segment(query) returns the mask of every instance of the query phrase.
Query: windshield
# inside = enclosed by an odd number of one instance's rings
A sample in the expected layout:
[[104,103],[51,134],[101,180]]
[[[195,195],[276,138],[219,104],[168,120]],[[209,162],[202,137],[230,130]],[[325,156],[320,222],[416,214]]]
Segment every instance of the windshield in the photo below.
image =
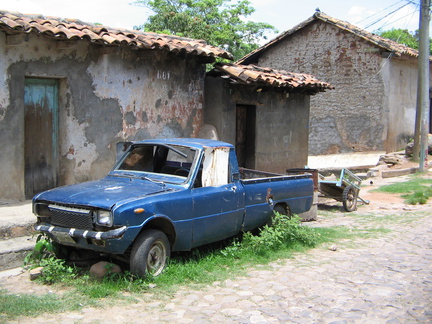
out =
[[[115,175],[130,176],[138,177],[161,182],[182,183],[186,182],[194,165],[197,154],[195,149],[188,147],[176,145],[154,145],[134,144],[112,171]],[[115,171],[121,171],[120,173]]]

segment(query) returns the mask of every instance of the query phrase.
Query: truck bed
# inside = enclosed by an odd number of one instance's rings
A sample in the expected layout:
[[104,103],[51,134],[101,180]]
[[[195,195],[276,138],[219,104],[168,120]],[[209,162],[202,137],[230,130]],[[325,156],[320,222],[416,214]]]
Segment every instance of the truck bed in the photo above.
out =
[[286,175],[241,168],[240,170],[241,178],[240,180],[244,187],[245,193],[245,204],[246,214],[244,224],[244,229],[249,230],[268,221],[269,214],[273,213],[274,206],[278,205],[287,206],[290,213],[298,214],[309,210],[312,205],[313,199],[313,184],[312,175],[308,173],[291,175]]
[[313,176],[308,173],[289,175],[268,172],[250,169],[243,168],[239,168],[241,178],[240,179],[244,184],[252,183],[267,182],[284,180],[293,179],[297,179],[310,178]]

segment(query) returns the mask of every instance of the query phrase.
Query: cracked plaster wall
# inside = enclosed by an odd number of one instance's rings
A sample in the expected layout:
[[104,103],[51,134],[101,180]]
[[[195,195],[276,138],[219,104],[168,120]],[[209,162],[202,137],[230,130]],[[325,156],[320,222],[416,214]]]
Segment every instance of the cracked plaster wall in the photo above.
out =
[[71,46],[57,46],[62,43],[34,34],[25,35],[20,45],[10,46],[6,44],[6,35],[0,32],[0,136],[2,143],[0,150],[0,177],[2,181],[0,185],[0,198],[9,199],[24,199],[24,83],[25,77],[55,78],[59,80],[59,165],[58,172],[60,185],[70,184],[99,178],[105,175],[112,167],[115,159],[116,142],[159,137],[184,137],[196,135],[202,124],[202,108],[205,67],[201,64],[160,51],[140,52],[121,47],[105,48],[80,41]]
[[227,80],[221,78],[207,77],[205,91],[205,123],[215,126],[221,140],[231,143],[236,145],[236,105],[247,105],[256,107],[255,145],[254,169],[285,174],[287,168],[302,168],[307,164],[308,152],[309,114],[310,95],[298,94],[276,91],[271,91],[256,92],[254,87],[230,84]]

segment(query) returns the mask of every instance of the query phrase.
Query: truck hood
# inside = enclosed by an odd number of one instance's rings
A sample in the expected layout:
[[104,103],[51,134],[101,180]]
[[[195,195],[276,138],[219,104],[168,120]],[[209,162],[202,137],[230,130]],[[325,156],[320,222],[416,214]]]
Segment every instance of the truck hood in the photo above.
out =
[[100,180],[86,182],[78,184],[55,188],[41,193],[33,197],[34,201],[39,200],[47,201],[62,204],[96,207],[108,210],[116,204],[129,200],[175,190],[171,187],[163,186],[163,185],[140,179],[106,177]]

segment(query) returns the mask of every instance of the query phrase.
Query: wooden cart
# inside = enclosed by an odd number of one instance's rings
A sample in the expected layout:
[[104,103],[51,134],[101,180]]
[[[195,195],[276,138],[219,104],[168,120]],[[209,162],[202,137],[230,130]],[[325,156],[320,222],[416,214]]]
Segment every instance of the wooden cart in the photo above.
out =
[[331,198],[343,203],[343,207],[348,213],[357,209],[357,201],[360,200],[364,203],[369,204],[369,201],[362,199],[359,195],[360,187],[362,179],[357,176],[353,173],[347,169],[342,169],[339,179],[335,181],[330,181],[324,180],[323,176],[319,175],[319,179],[318,190],[320,194],[319,197]]

